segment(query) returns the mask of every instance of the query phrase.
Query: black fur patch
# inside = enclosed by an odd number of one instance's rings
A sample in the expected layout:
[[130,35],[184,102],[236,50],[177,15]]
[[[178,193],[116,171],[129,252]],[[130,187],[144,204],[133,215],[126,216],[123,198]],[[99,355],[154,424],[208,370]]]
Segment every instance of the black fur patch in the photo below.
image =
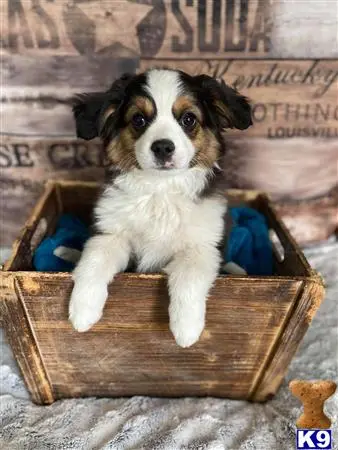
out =
[[[206,125],[210,127],[215,127],[223,131],[227,128],[236,128],[242,130],[246,129],[252,125],[251,108],[249,100],[234,89],[227,85],[223,80],[219,82],[214,78],[207,75],[203,75],[191,76],[183,72],[179,72],[184,86],[188,88],[198,100],[205,114],[207,122]],[[219,105],[224,105],[224,110],[228,110],[230,114],[225,116]]]

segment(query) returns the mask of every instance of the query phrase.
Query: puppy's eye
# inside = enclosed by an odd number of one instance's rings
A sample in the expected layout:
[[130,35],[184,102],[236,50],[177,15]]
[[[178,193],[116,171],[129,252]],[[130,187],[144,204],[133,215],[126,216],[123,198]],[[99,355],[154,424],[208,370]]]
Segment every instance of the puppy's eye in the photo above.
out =
[[131,120],[133,126],[137,129],[143,128],[146,124],[147,122],[144,116],[140,113],[135,113],[137,114],[134,114]]
[[183,114],[180,120],[182,127],[188,131],[190,131],[196,126],[197,122],[196,116],[191,112],[187,112]]

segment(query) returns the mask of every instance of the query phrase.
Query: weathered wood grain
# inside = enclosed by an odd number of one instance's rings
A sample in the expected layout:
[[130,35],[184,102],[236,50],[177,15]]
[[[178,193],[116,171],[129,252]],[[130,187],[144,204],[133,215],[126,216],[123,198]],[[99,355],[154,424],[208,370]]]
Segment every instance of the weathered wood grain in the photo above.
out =
[[[172,67],[177,67],[192,73],[206,73],[213,74],[231,84],[251,99],[253,106],[253,118],[254,126],[245,131],[229,130],[227,134],[233,136],[267,138],[277,142],[287,138],[338,139],[338,107],[337,103],[338,89],[338,60],[266,60],[176,61],[167,62]],[[47,97],[35,98],[21,96],[13,97],[12,95],[16,88],[11,83],[3,88],[0,116],[2,123],[2,132],[17,134],[46,136],[67,135],[74,138],[74,126],[71,117],[71,111],[64,96],[75,88],[59,81],[56,76],[57,93]],[[110,75],[103,71],[99,85],[106,84]],[[95,83],[90,82],[85,75],[81,87],[88,83],[88,90],[92,90]],[[153,61],[142,61],[139,71],[153,65]],[[32,89],[37,96],[37,86],[33,84],[23,88],[23,92]],[[41,93],[50,91],[50,86],[41,85]],[[117,77],[112,75],[111,81]],[[6,89],[9,93],[7,99]]]
[[334,234],[338,237],[338,186],[331,191],[331,192],[324,196],[315,198],[311,200],[291,201],[280,201],[275,204],[276,209],[295,239],[303,245],[309,244],[315,241],[323,241]]
[[34,57],[30,55],[22,55],[13,54],[0,56],[1,78],[2,87],[1,94],[1,101],[5,101],[23,99],[27,101],[39,100],[48,103],[48,99],[65,99],[78,92],[104,90],[108,88],[114,80],[124,73],[135,73],[139,65],[139,58],[116,58],[101,56],[93,56],[89,57],[84,55],[72,56],[52,56]]
[[18,235],[21,228],[24,224],[43,189],[44,183],[48,180],[58,179],[91,180],[104,181],[104,160],[100,143],[96,141],[88,143],[75,140],[55,139],[57,140],[34,141],[16,137],[14,140],[2,136],[0,147],[1,228],[0,235],[0,245],[5,246],[11,245]]
[[39,350],[23,305],[17,287],[17,282],[11,273],[0,273],[0,289],[1,293],[0,306],[0,324],[5,327],[8,340],[21,371],[24,375],[25,381],[34,402],[40,404],[45,404],[52,403],[56,397],[54,393],[43,364]]
[[[234,188],[255,189],[269,193],[276,203],[276,207],[298,241],[302,244],[327,238],[338,228],[338,220],[336,211],[337,199],[334,193],[337,182],[337,144],[335,140],[313,141],[302,139],[290,139],[277,142],[263,139],[243,139],[228,138],[228,151],[223,161],[224,173],[224,188]],[[89,142],[64,138],[46,139],[42,140],[16,136],[14,137],[2,136],[0,146],[0,178],[2,222],[0,236],[1,245],[10,245],[18,234],[42,190],[45,181],[54,179],[87,180],[103,182],[106,173],[104,156],[100,142],[96,140]]]
[[[70,278],[43,279],[37,274],[28,280],[19,276],[20,291],[25,299],[25,303],[40,350],[57,398],[90,395],[162,395],[166,396],[199,395],[229,396],[233,398],[245,398],[251,387],[254,374],[258,371],[275,340],[280,324],[284,319],[302,282],[288,280],[283,285],[277,280],[230,280],[219,278],[208,302],[207,327],[199,343],[190,349],[180,349],[175,343],[168,326],[168,305],[166,283],[163,276],[144,277],[128,275],[118,276],[109,291],[109,298],[103,318],[88,334],[77,334],[67,321],[67,307],[72,285]],[[80,354],[86,354],[86,361],[84,365]]]
[[279,386],[287,372],[287,368],[296,352],[300,343],[304,336],[324,297],[324,290],[322,281],[318,276],[305,282],[303,289],[294,305],[293,309],[290,312],[290,316],[285,327],[281,331],[280,337],[278,339],[278,345],[271,351],[269,363],[259,379],[255,389],[251,393],[250,399],[254,401],[265,401],[273,396],[276,389]]
[[[289,139],[278,141],[262,139],[237,138],[227,137],[227,151],[221,165],[224,172],[224,187],[234,187],[248,189],[254,189],[266,192],[275,200],[309,199],[322,196],[334,188],[337,182],[338,140],[325,140]],[[2,136],[0,138],[0,157],[1,179],[8,180],[33,180],[38,183],[50,178],[91,179],[102,180],[104,169],[107,165],[102,146],[99,140],[88,141],[58,137],[48,139],[28,138],[24,136]]]
[[215,54],[224,57],[263,56],[269,54],[272,25],[272,5],[278,4],[269,0],[211,0],[182,1],[174,0],[144,0],[132,1],[124,0],[112,2],[107,0],[43,2],[39,0],[3,0],[0,4],[0,14],[2,18],[1,42],[1,51],[5,54],[15,53],[30,54],[39,57],[46,55],[103,55],[112,57],[133,56],[191,58],[205,58]]
[[[287,138],[302,138],[325,139],[338,138],[338,107],[337,103],[338,89],[338,60],[332,60],[281,60],[265,61],[249,60],[228,60],[224,61],[172,61],[169,66],[177,67],[192,73],[204,73],[215,74],[234,86],[241,92],[249,97],[253,104],[253,116],[254,126],[245,131],[229,130],[228,134],[232,136],[249,136],[262,137],[277,141]],[[51,86],[42,85],[40,100],[36,85],[23,86],[21,92],[34,92],[35,97],[23,96],[13,97],[16,87],[10,84],[5,86],[2,93],[3,101],[1,108],[2,133],[47,136],[68,135],[74,138],[74,127],[69,106],[62,102],[73,89],[79,91],[73,85],[69,86],[65,83],[60,83],[56,77],[57,90],[50,96],[41,96],[45,92],[50,92]],[[88,90],[93,90],[95,82],[90,82],[86,74],[80,84],[81,90],[86,90],[85,84],[88,84]],[[104,70],[97,87],[109,84],[109,74]],[[142,62],[140,71],[150,66]],[[111,81],[115,80],[117,71],[112,74]]]
[[289,201],[293,199],[309,200],[316,197],[324,196],[336,186],[338,181],[337,167],[338,161],[338,139],[317,139],[295,138],[276,140],[260,138],[248,138],[244,137],[236,138],[228,137],[227,142],[227,151],[222,165],[224,169],[224,177],[231,183],[231,187],[237,187],[241,189],[254,189],[266,192],[275,200],[284,200]]

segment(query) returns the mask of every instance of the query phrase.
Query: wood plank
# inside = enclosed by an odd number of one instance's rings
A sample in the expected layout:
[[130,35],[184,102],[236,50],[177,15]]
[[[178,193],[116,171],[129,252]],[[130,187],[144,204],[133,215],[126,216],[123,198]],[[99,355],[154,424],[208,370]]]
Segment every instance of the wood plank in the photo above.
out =
[[11,245],[18,235],[41,193],[45,182],[54,179],[93,180],[103,181],[105,172],[102,152],[100,142],[94,141],[89,143],[76,140],[71,141],[62,139],[38,141],[27,140],[23,138],[2,138],[0,148],[0,178],[2,222],[0,236],[0,245]]
[[324,196],[310,200],[294,201],[280,201],[276,203],[276,209],[295,239],[303,245],[318,241],[322,241],[335,234],[338,238],[338,186],[328,194]]
[[52,387],[41,358],[41,355],[31,328],[31,325],[18,293],[16,281],[12,273],[0,273],[0,288],[1,292],[0,305],[0,317],[2,326],[5,327],[7,337],[17,361],[33,400],[35,403],[44,404],[52,403],[55,399]]
[[[210,395],[245,398],[270,349],[273,345],[281,325],[287,316],[303,281],[272,279],[252,279],[219,277],[208,300],[207,327],[200,341],[188,350],[177,347],[168,327],[168,297],[165,277],[160,275],[141,276],[124,274],[118,275],[109,289],[109,297],[102,320],[90,332],[81,334],[72,330],[67,318],[68,301],[72,286],[71,276],[45,277],[41,274],[33,273],[29,277],[18,274],[18,282],[47,371],[57,398],[86,395],[158,395],[171,396],[194,395]],[[82,354],[86,354],[86,364],[83,364]],[[100,383],[97,377],[97,367],[100,371]],[[103,341],[110,344],[102,346]]]
[[[338,60],[245,60],[222,60],[166,61],[172,67],[180,68],[190,73],[203,73],[214,74],[236,88],[251,99],[253,106],[253,119],[254,125],[245,131],[229,130],[226,135],[237,137],[257,137],[266,138],[276,142],[289,138],[338,139]],[[4,133],[46,136],[67,135],[74,138],[74,127],[69,106],[66,103],[66,97],[75,87],[75,83],[68,88],[67,81],[61,82],[58,74],[55,78],[58,93],[45,97],[42,93],[51,92],[53,77],[50,85],[42,85],[40,94],[36,85],[22,86],[22,94],[31,90],[38,97],[21,96],[13,97],[16,87],[10,83],[3,90],[0,117]],[[140,71],[154,65],[154,60],[143,60],[139,69]],[[104,70],[99,85],[105,84],[110,76]],[[82,86],[85,91],[84,83],[88,83],[88,90],[92,90],[93,85],[86,76]],[[112,73],[111,82],[116,77]],[[29,80],[35,79],[31,74]]]
[[105,90],[111,85],[113,81],[124,73],[134,73],[139,65],[139,58],[114,58],[102,56],[89,57],[84,55],[72,56],[44,56],[39,58],[29,55],[22,55],[12,54],[0,56],[2,90],[1,91],[1,101],[24,99],[29,101],[46,99],[46,104],[48,99],[65,99],[77,92]]
[[253,189],[266,192],[275,200],[304,200],[324,196],[337,185],[338,139],[291,138],[276,140],[260,138],[248,138],[244,137],[236,138],[228,137],[227,142],[227,151],[222,165],[225,178],[230,181],[231,186],[243,189]]
[[[337,182],[338,140],[287,139],[278,141],[228,137],[227,142],[227,152],[222,162],[224,173],[224,186],[229,187],[260,190],[268,193],[274,200],[296,200],[309,199],[322,196],[333,189]],[[50,178],[56,178],[98,180],[102,178],[106,164],[103,149],[99,140],[86,141],[61,137],[38,139],[22,136],[8,136],[0,135],[0,157],[1,179],[10,180],[27,180],[32,179],[32,183],[41,182]]]
[[13,53],[30,54],[39,57],[46,55],[106,55],[111,57],[132,56],[176,58],[206,58],[216,53],[220,57],[243,57],[264,56],[268,54],[271,48],[272,10],[278,2],[270,0],[213,0],[183,1],[173,0],[143,0],[135,1],[121,0],[112,4],[110,0],[42,2],[38,0],[3,0],[0,4],[0,14],[3,18],[1,40],[2,53],[7,54]]
[[[290,139],[276,142],[262,139],[229,139],[228,144],[229,149],[224,161],[224,188],[230,187],[261,190],[269,193],[276,202],[276,207],[299,242],[306,243],[324,239],[333,234],[338,226],[336,210],[337,200],[334,189],[337,183],[336,171],[337,147],[335,140],[318,141]],[[62,138],[38,140],[21,137],[2,137],[0,147],[0,176],[2,223],[0,238],[1,245],[10,245],[17,236],[43,188],[43,184],[48,180],[56,179],[104,181],[105,177],[105,163],[101,144],[96,140],[89,142]],[[318,161],[318,154],[322,155]]]
[[291,312],[290,319],[281,334],[276,344],[276,348],[271,354],[270,362],[264,371],[255,389],[251,395],[251,400],[256,401],[265,401],[271,398],[287,372],[287,369],[303,338],[324,297],[324,289],[322,280],[318,277],[314,277],[314,279],[305,282],[304,288],[295,304],[293,311]]

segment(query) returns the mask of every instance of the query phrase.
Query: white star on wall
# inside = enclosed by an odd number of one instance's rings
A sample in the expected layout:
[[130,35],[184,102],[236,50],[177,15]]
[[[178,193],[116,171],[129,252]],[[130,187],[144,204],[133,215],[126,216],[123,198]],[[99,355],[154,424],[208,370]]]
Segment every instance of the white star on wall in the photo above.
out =
[[[136,27],[138,23],[142,21],[146,14],[151,10],[152,6],[146,5],[142,5],[126,0],[96,0],[83,3],[77,3],[77,5],[89,19],[95,23],[95,52],[102,54],[109,54],[114,50],[119,52],[119,56],[129,56],[133,53],[137,56],[140,52],[139,42],[136,32]],[[128,49],[133,52],[128,55]],[[121,54],[125,51],[125,55]]]

